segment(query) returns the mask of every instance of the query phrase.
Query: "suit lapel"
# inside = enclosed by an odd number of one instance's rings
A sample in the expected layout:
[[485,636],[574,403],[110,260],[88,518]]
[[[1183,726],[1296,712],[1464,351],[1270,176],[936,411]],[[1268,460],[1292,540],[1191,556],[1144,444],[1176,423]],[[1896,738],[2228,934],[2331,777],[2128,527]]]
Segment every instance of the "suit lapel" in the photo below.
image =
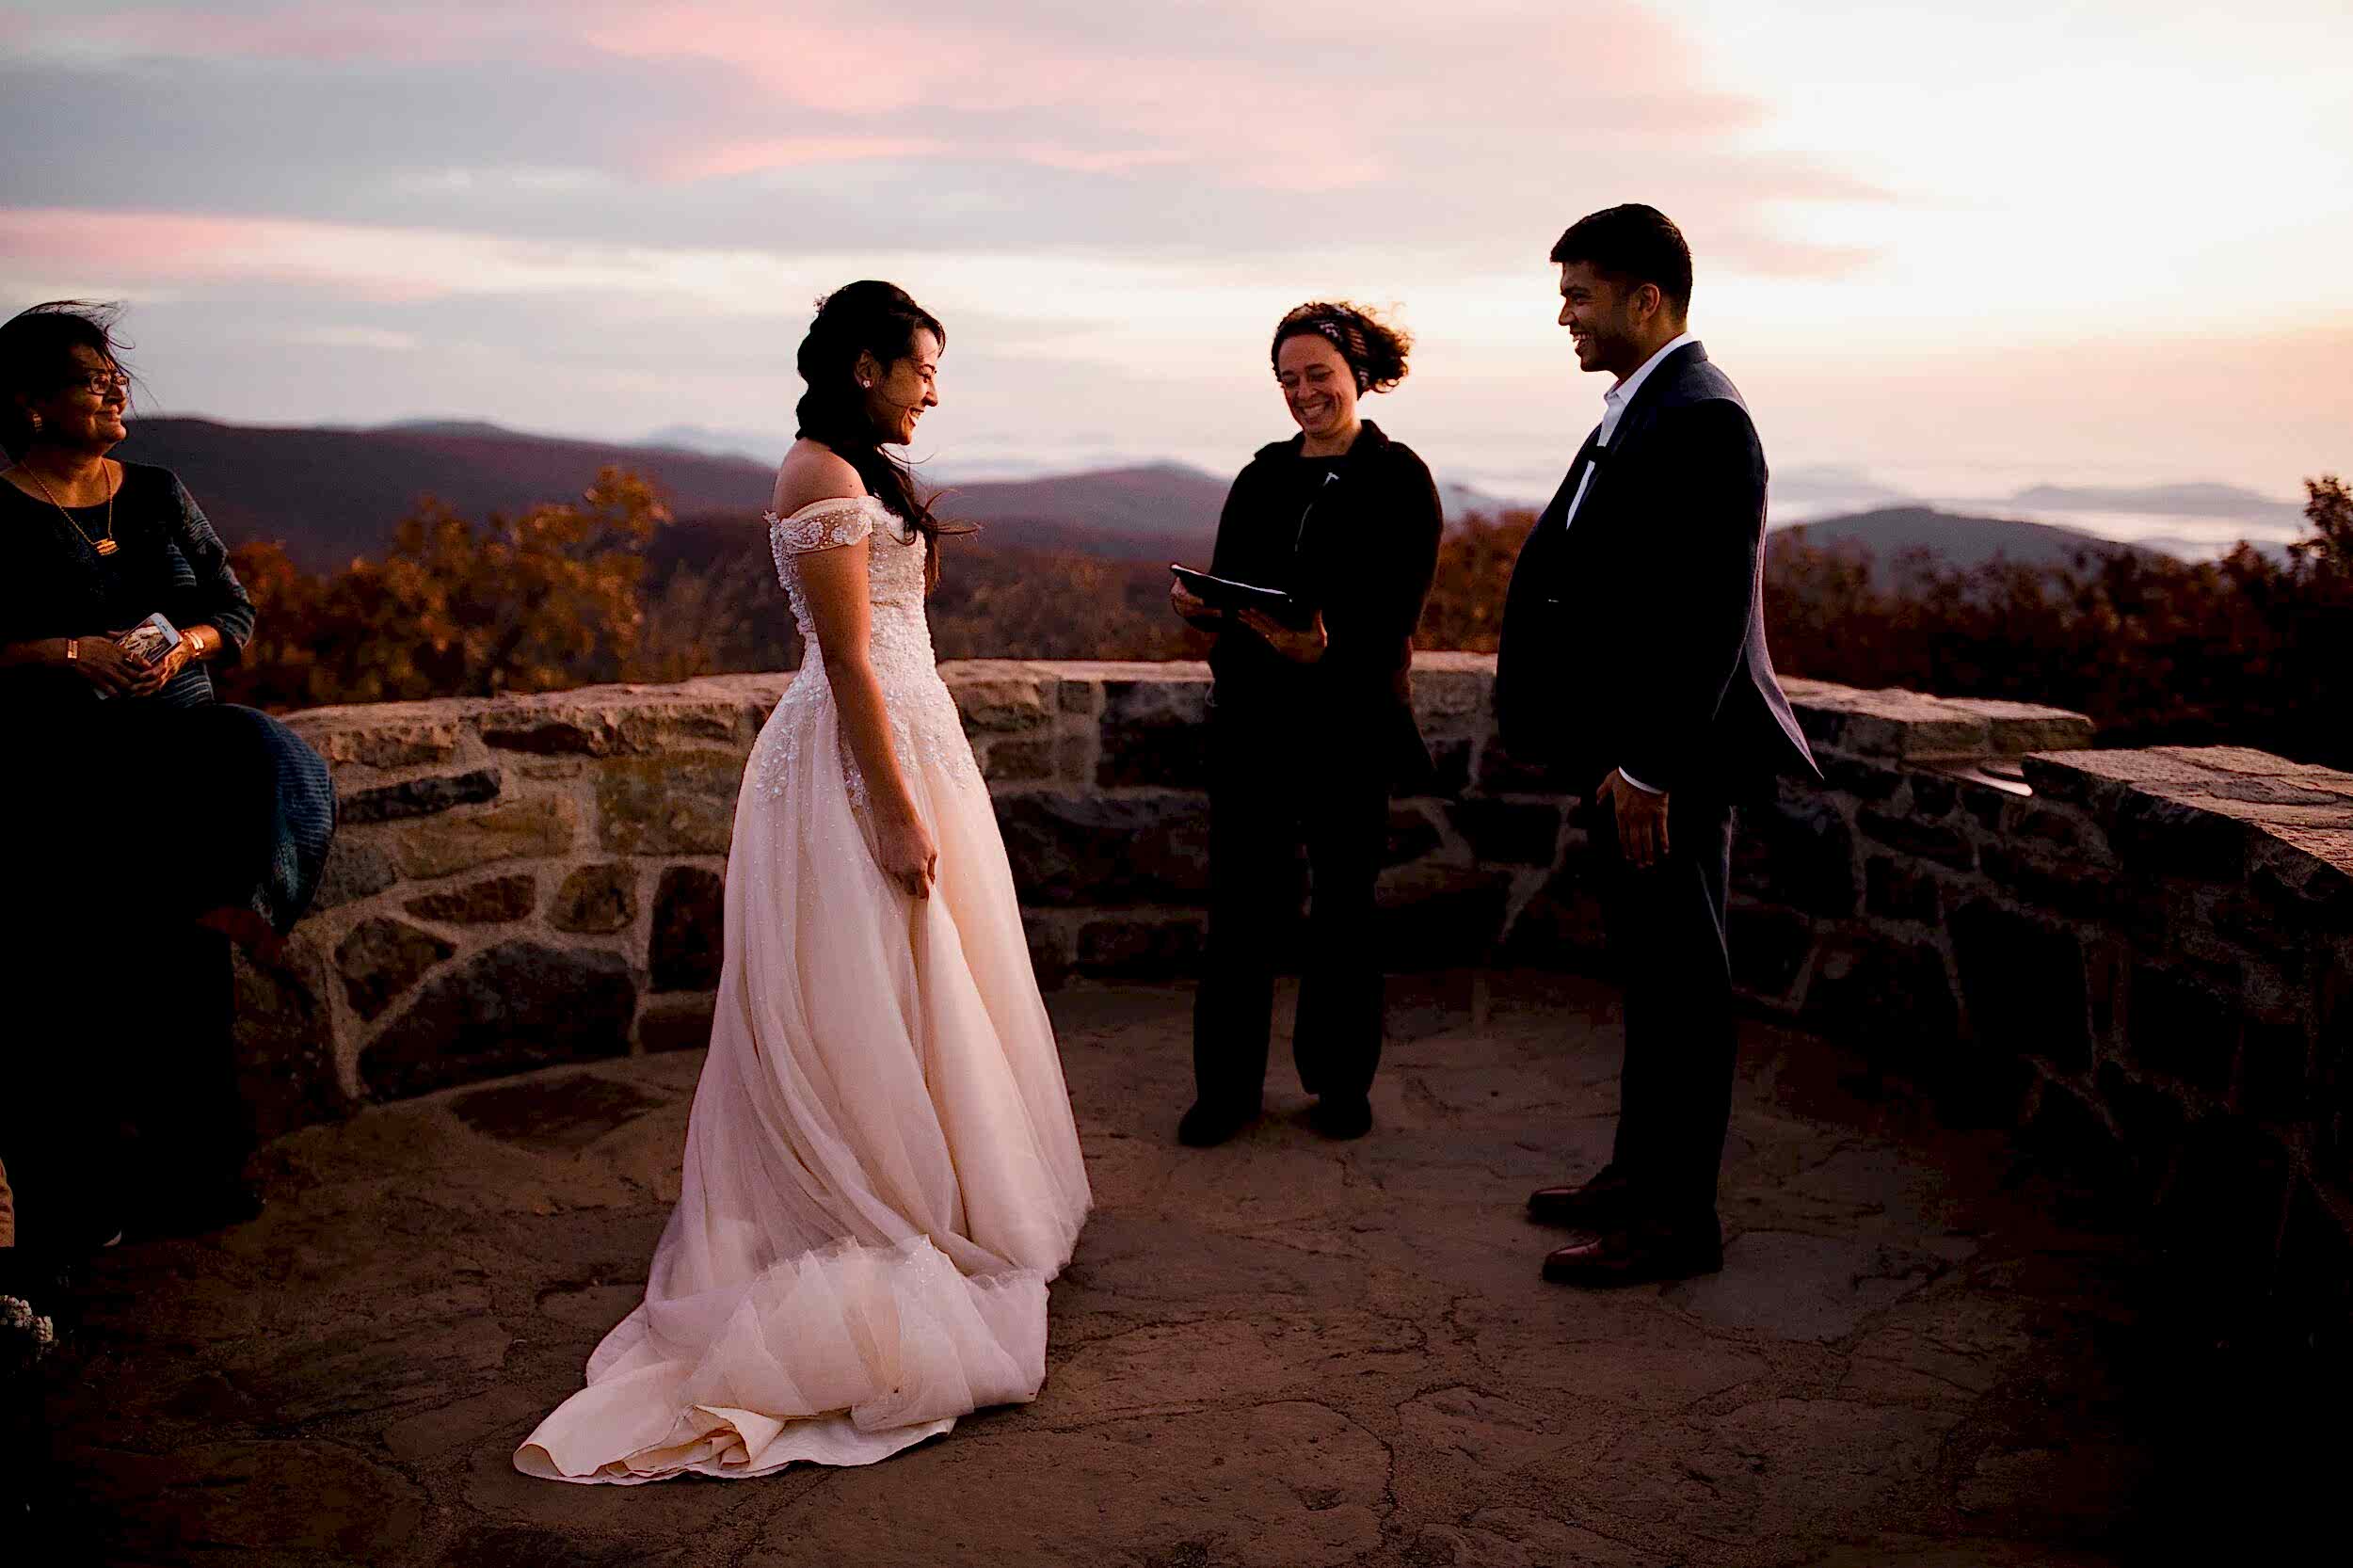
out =
[[1578,532],[1584,521],[1597,521],[1603,515],[1604,490],[1615,493],[1609,476],[1624,471],[1628,451],[1639,447],[1673,378],[1689,365],[1706,360],[1704,345],[1695,341],[1676,350],[1654,367],[1622,414],[1580,509]]
[[1707,360],[1703,344],[1695,341],[1676,350],[1653,368],[1620,418],[1618,428],[1610,444],[1610,454],[1614,458],[1647,429],[1667,389],[1686,367]]
[[1585,440],[1577,453],[1561,486],[1540,518],[1538,532],[1566,526],[1570,509],[1576,500],[1579,482],[1599,445],[1600,427],[1598,424]]

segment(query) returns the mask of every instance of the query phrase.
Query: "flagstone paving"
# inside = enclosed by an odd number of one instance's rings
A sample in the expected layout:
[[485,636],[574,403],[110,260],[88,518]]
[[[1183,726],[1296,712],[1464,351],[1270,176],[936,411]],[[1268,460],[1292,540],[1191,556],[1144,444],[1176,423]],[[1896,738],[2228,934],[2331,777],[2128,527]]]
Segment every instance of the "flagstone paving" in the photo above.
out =
[[44,1560],[537,1568],[541,1565],[1077,1563],[1157,1568],[1381,1565],[2088,1565],[2133,1560],[2184,1517],[2149,1346],[2150,1262],[2067,1193],[2024,1173],[1998,1131],[1952,1131],[1817,1042],[1750,1024],[1725,1187],[1726,1270],[1699,1282],[1587,1294],[1538,1281],[1551,1234],[1523,1218],[1526,1191],[1596,1165],[1608,1144],[1620,1039],[1612,991],[1587,980],[1455,976],[1400,984],[1371,1137],[1337,1146],[1314,1135],[1295,1086],[1277,1084],[1266,1121],[1222,1150],[1186,1151],[1171,1136],[1189,1084],[1186,990],[1082,986],[1051,997],[1099,1206],[1053,1298],[1049,1380],[1037,1402],[968,1418],[952,1433],[872,1468],[628,1488],[561,1486],[515,1474],[508,1456],[634,1300],[675,1184],[699,1051],[547,1072],[391,1106],[286,1138],[264,1152],[271,1203],[261,1220],[217,1238],[120,1247],[94,1267],[72,1379],[54,1400],[62,1481],[94,1535]]

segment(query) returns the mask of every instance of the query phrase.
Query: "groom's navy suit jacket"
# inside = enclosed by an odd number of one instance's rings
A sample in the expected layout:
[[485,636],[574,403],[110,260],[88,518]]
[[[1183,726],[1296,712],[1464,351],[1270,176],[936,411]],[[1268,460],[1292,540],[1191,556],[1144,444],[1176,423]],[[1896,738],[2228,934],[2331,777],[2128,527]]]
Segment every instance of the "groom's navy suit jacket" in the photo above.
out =
[[[1524,545],[1508,589],[1495,693],[1500,739],[1514,757],[1553,767],[1563,789],[1588,795],[1614,767],[1652,788],[1731,800],[1767,787],[1780,771],[1819,773],[1770,664],[1760,596],[1768,470],[1755,430],[1737,391],[1695,341],[1658,362],[1624,411],[1607,450],[1597,450],[1598,426]],[[1572,524],[1568,513],[1588,465],[1594,472]]]

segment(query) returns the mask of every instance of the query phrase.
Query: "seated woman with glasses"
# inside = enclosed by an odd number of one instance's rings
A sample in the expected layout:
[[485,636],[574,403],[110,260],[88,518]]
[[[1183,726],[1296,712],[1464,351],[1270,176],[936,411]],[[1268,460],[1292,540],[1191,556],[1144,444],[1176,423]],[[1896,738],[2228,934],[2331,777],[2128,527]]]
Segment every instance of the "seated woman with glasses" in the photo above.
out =
[[[232,936],[264,947],[292,925],[313,891],[334,823],[334,797],[324,761],[274,718],[215,701],[208,667],[237,653],[252,633],[255,613],[219,539],[174,473],[107,456],[127,435],[129,378],[116,353],[110,310],[61,301],[30,309],[0,326],[0,443],[13,461],[0,475],[0,710],[8,715],[14,760],[0,774],[0,846],[12,865],[0,926],[0,987],[16,1020],[0,1046],[0,1157],[14,1191],[18,1246],[62,1257],[129,1227],[148,1231],[206,1229],[248,1216],[256,1204],[241,1175],[250,1142],[232,1054]],[[177,636],[151,627],[152,658],[125,634],[157,616]]]

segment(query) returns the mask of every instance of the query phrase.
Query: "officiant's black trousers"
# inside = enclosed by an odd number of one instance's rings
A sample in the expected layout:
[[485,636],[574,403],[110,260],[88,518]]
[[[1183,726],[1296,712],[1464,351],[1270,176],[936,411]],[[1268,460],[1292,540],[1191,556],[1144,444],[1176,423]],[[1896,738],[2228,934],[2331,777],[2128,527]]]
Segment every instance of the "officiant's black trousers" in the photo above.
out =
[[1369,734],[1361,746],[1300,714],[1280,722],[1220,711],[1209,726],[1210,888],[1207,949],[1194,1009],[1193,1049],[1197,1093],[1205,1102],[1247,1111],[1259,1104],[1267,1066],[1275,969],[1297,926],[1300,851],[1306,853],[1309,894],[1292,1050],[1302,1083],[1309,1093],[1336,1100],[1364,1097],[1375,1075],[1382,1046],[1385,989],[1377,935],[1375,888],[1386,846],[1389,776]]
[[1647,1216],[1667,1224],[1712,1222],[1730,1108],[1736,1054],[1735,1017],[1726,932],[1726,901],[1734,812],[1731,807],[1678,792],[1670,798],[1669,854],[1662,864],[1639,872],[1622,858],[1613,811],[1593,808],[1591,824],[1609,944],[1624,990],[1625,1043],[1612,1170],[1627,1179]]

